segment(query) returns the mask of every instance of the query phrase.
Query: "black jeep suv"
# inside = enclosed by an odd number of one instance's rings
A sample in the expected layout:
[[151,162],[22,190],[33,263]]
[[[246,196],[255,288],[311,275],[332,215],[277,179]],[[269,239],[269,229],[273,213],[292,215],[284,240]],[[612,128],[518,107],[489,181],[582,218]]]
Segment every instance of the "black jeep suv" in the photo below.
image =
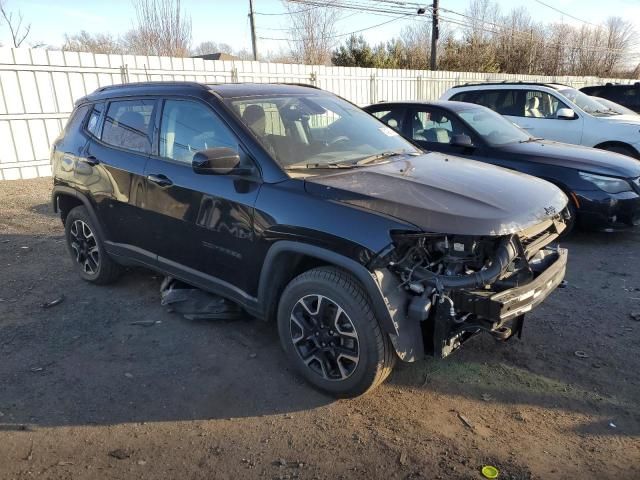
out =
[[338,396],[357,396],[383,382],[397,358],[411,363],[427,353],[443,358],[477,332],[485,331],[502,340],[520,332],[525,314],[542,301],[563,280],[567,256],[565,249],[549,246],[564,229],[567,199],[559,189],[545,181],[489,165],[438,153],[424,154],[390,128],[345,100],[316,88],[306,86],[251,84],[144,83],[105,87],[78,101],[64,132],[55,142],[51,156],[54,170],[53,205],[64,223],[68,248],[83,279],[100,285],[114,280],[124,264],[148,267],[234,301],[250,314],[263,319],[275,318],[285,355],[313,385]]

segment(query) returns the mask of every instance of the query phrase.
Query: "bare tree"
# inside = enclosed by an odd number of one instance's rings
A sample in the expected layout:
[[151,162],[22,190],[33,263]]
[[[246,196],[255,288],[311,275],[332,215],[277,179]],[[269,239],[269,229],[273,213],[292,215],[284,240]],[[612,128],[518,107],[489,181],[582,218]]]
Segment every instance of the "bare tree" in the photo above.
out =
[[206,41],[201,43],[192,49],[191,53],[194,55],[205,55],[215,53],[221,53],[232,54],[233,50],[231,46],[225,43],[217,43],[213,41]]
[[419,21],[403,28],[400,34],[400,39],[403,45],[404,54],[403,62],[404,68],[411,69],[428,69],[430,65],[431,24],[423,21]]
[[180,0],[132,0],[136,13],[136,23],[135,28],[126,34],[123,40],[126,48],[129,53],[144,55],[178,56],[189,56],[192,30],[190,17],[186,16],[182,10]]
[[65,34],[65,41],[61,50],[70,51],[76,51],[103,54],[115,54],[124,53],[121,43],[109,33],[98,33],[93,35],[83,30],[75,35],[69,35]]
[[291,55],[297,63],[323,65],[330,63],[332,51],[337,42],[335,24],[340,17],[338,10],[327,6],[311,8],[284,1],[284,5],[289,15],[290,27],[289,31]]
[[605,35],[606,35],[605,43],[607,50],[603,59],[603,73],[608,75],[613,73],[616,70],[624,66],[624,62],[628,55],[633,43],[635,42],[637,35],[632,24],[628,21],[626,21],[619,17],[609,17],[604,24]]
[[19,11],[15,14],[7,9],[6,3],[2,0],[0,0],[0,14],[6,23],[10,31],[12,39],[13,45],[16,48],[20,47],[30,33],[31,24],[23,25],[23,14]]

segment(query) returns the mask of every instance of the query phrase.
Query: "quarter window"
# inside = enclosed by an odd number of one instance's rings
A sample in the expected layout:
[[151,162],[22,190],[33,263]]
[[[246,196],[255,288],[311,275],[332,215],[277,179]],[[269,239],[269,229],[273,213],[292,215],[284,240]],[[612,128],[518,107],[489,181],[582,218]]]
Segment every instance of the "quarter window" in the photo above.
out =
[[93,135],[97,137],[99,136],[98,125],[99,127],[99,122],[102,112],[104,108],[104,104],[100,103],[93,106],[89,119],[87,123],[87,131]]
[[207,107],[201,103],[185,100],[167,100],[164,105],[160,133],[160,155],[181,162],[191,164],[194,154],[199,151],[219,147],[227,147],[238,151],[238,142],[234,135],[218,117]]
[[149,153],[151,149],[151,138],[150,131],[151,121],[155,104],[155,100],[132,100],[130,101],[116,101],[110,103],[106,115],[102,135],[102,141],[111,145],[142,153]]

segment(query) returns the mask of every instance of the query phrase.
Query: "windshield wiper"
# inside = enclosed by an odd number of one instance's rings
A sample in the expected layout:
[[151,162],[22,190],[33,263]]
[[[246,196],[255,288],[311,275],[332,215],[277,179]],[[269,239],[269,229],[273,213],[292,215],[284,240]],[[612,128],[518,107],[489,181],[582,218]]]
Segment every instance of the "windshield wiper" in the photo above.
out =
[[347,168],[351,168],[355,166],[354,164],[335,162],[331,162],[329,163],[316,163],[298,164],[294,164],[284,168],[285,170],[306,169],[332,169]]
[[522,140],[518,143],[528,143],[536,141],[543,140],[543,138],[539,137],[530,137],[530,138],[526,140]]
[[365,157],[357,161],[341,162],[317,163],[308,163],[303,165],[293,164],[285,168],[286,170],[297,169],[332,169],[351,168],[355,168],[367,165],[383,159],[407,153],[403,151],[389,151]]
[[354,163],[355,166],[361,166],[373,163],[380,160],[407,153],[403,151],[390,151],[365,157],[359,160]]

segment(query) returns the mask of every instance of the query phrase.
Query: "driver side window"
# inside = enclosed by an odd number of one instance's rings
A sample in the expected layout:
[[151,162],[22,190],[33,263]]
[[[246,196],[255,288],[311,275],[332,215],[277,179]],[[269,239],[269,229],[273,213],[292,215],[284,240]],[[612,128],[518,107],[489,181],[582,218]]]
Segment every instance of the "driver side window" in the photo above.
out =
[[238,142],[235,136],[219,118],[207,107],[203,104],[188,100],[166,100],[163,110],[160,131],[160,156],[181,162],[191,164],[194,154],[201,150],[219,147],[226,147],[238,151]]
[[413,141],[446,144],[450,143],[454,135],[466,134],[470,136],[467,130],[457,119],[446,113],[436,109],[426,108],[422,108],[413,112],[411,120],[411,134]]
[[526,91],[525,109],[524,116],[528,117],[549,119],[553,119],[557,118],[557,113],[560,108],[569,108],[556,97],[548,93],[539,91]]

